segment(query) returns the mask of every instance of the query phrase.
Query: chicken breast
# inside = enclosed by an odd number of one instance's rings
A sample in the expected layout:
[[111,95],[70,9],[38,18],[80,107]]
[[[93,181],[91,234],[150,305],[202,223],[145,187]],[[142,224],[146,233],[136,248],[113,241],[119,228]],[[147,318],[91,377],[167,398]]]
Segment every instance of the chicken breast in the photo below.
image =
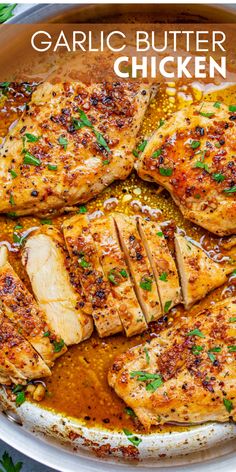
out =
[[181,281],[185,307],[187,310],[195,303],[205,297],[207,293],[223,284],[227,281],[227,275],[231,273],[236,266],[236,262],[235,260],[230,263],[221,262],[221,263],[214,262],[203,250],[200,245],[181,234],[175,233],[175,243],[176,253],[179,271],[181,277]]
[[77,269],[85,296],[92,306],[92,314],[96,328],[100,337],[108,336],[122,331],[123,327],[117,310],[117,306],[112,294],[110,285],[105,276],[100,262],[96,245],[91,233],[91,226],[86,215],[81,214],[74,216],[63,223],[63,231],[68,250],[73,264],[77,265]]
[[7,384],[15,383],[18,384],[23,384],[27,381],[52,375],[49,368],[31,345],[19,332],[12,322],[5,316],[2,310],[0,310],[0,382]]
[[0,173],[2,181],[0,193],[0,212],[10,212],[18,215],[50,212],[71,205],[88,201],[116,179],[126,179],[133,167],[134,159],[132,151],[135,146],[135,139],[149,101],[151,88],[147,85],[127,81],[123,82],[116,81],[111,83],[105,82],[88,86],[79,82],[50,84],[46,82],[39,86],[33,94],[32,99],[22,117],[6,138],[4,145],[0,152]]
[[236,298],[219,302],[198,314],[194,319],[186,317],[183,322],[179,322],[173,327],[159,334],[147,344],[131,349],[115,360],[109,374],[109,385],[114,388],[116,392],[134,411],[143,425],[148,429],[152,425],[163,424],[168,422],[187,423],[201,423],[209,421],[215,421],[224,422],[230,419],[236,420],[236,385],[235,380],[236,358]]
[[163,312],[166,313],[174,306],[178,304],[182,301],[181,290],[178,274],[174,259],[171,254],[160,226],[157,222],[147,220],[139,217],[137,218],[139,231],[151,264],[157,285]]
[[24,285],[7,260],[7,250],[5,246],[0,247],[0,301],[4,309],[5,314],[11,321],[22,336],[28,341],[50,367],[56,358],[65,352],[66,348],[62,345],[60,351],[58,348],[61,342],[61,338],[56,336],[46,321],[44,312],[39,308],[31,294]]
[[136,293],[141,307],[148,323],[157,319],[161,316],[162,313],[157,288],[153,271],[138,231],[136,219],[135,217],[129,217],[120,213],[116,213],[114,216],[115,221],[118,231],[122,249],[125,255],[128,266],[134,281]]
[[57,335],[64,341],[66,345],[77,344],[91,336],[93,329],[93,323],[91,317],[82,312],[80,305],[81,299],[70,280],[70,272],[68,264],[68,254],[62,237],[59,231],[53,227],[48,227],[38,231],[27,240],[24,248],[22,260],[30,280],[34,294],[41,308],[45,312],[47,321]]
[[235,127],[236,111],[235,107],[228,107],[221,103],[204,102],[200,105],[192,105],[176,113],[159,129],[153,135],[136,165],[139,176],[145,180],[156,182],[166,188],[171,194],[175,202],[179,207],[184,217],[218,235],[229,235],[236,232],[236,167],[234,155],[236,150],[236,136]]
[[147,327],[146,319],[137,300],[133,287],[128,268],[127,267],[124,255],[120,247],[115,223],[112,216],[106,216],[92,221],[91,226],[91,232],[97,248],[98,256],[102,266],[105,277],[109,281],[115,305],[116,305],[118,313],[127,337],[143,332]]

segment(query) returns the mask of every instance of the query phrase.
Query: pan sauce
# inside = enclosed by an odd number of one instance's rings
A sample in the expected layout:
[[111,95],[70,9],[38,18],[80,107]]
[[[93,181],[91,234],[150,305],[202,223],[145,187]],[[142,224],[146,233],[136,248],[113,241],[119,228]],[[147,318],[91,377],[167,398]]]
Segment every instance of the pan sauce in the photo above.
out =
[[[170,314],[152,325],[146,333],[128,339],[123,335],[117,335],[102,340],[95,334],[87,341],[71,348],[56,363],[52,371],[52,377],[46,380],[47,395],[40,405],[77,419],[88,426],[96,426],[113,430],[121,430],[125,428],[137,433],[143,430],[137,420],[129,415],[125,409],[125,405],[107,385],[107,372],[115,356],[123,352],[129,348],[154,337],[157,332],[172,324],[177,317],[185,316],[183,307],[173,308]],[[136,174],[132,174],[125,182],[115,183],[86,205],[88,213],[95,217],[101,213],[108,214],[115,209],[129,214],[142,214],[166,223],[173,219],[177,225],[185,230],[189,236],[202,241],[206,250],[213,249],[213,252],[224,253],[219,240],[211,236],[205,231],[184,220],[170,197],[165,191],[158,193],[158,186],[140,181]],[[151,134],[161,121],[174,111],[190,102],[202,100],[202,94],[198,84],[188,85],[181,83],[175,88],[174,82],[161,86],[157,96],[150,105],[140,135],[140,141]],[[15,269],[23,280],[29,286],[26,274],[20,264],[19,248],[13,241],[13,232],[27,234],[30,229],[46,223],[45,219],[30,217],[20,217],[16,219],[0,216],[0,241],[7,241],[10,249],[10,260]],[[4,137],[10,125],[20,114],[23,106],[29,99],[31,91],[28,85],[9,90],[9,96],[3,96],[0,113],[0,136]],[[228,104],[236,103],[236,86],[232,86],[226,89],[217,91],[206,96],[203,100],[218,100]],[[228,286],[222,287],[215,291],[190,311],[196,314],[201,308],[234,290],[232,279]],[[187,429],[180,426],[162,426],[154,429],[158,432],[162,432]],[[163,228],[171,243],[171,236],[173,232],[173,225],[164,224]],[[52,219],[52,223],[58,227],[69,214]],[[16,225],[23,228],[15,229]]]

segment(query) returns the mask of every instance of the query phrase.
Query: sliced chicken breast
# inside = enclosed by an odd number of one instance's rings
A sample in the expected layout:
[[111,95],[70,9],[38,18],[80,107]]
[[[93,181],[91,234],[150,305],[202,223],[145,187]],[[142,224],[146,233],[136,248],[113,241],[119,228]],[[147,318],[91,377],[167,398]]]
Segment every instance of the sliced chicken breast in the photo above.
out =
[[83,214],[74,216],[63,223],[63,231],[68,250],[73,264],[77,266],[80,276],[80,280],[85,296],[91,304],[93,309],[92,314],[96,328],[100,337],[108,336],[122,331],[123,329],[109,282],[107,281],[100,263],[96,246],[91,233],[91,226],[87,217]]
[[66,348],[61,343],[61,349],[58,348],[61,342],[61,338],[56,336],[45,319],[45,314],[38,306],[33,297],[22,282],[7,260],[7,250],[5,246],[0,247],[0,301],[4,309],[5,314],[11,321],[22,336],[29,341],[29,342],[50,367],[56,358],[65,352]]
[[17,384],[26,383],[26,381],[40,378],[50,376],[51,373],[49,368],[27,340],[22,336],[12,322],[4,315],[3,311],[0,310],[0,381],[4,381],[3,383],[8,384],[15,383]]
[[47,321],[55,333],[63,339],[66,345],[77,344],[91,336],[93,329],[93,323],[91,317],[82,312],[80,305],[81,299],[70,280],[70,274],[68,264],[68,254],[62,237],[59,231],[52,227],[48,227],[37,232],[27,240],[24,248],[22,260],[28,274],[34,294],[42,310],[45,312]]
[[138,231],[135,217],[129,217],[120,213],[114,214],[114,219],[117,227],[122,249],[125,255],[126,260],[133,279],[134,281],[136,293],[142,310],[145,315],[147,323],[154,321],[160,317],[162,313],[157,288],[153,271]]
[[115,223],[112,216],[106,216],[92,221],[91,226],[91,232],[96,245],[98,256],[101,263],[106,280],[110,283],[112,293],[117,310],[127,336],[131,336],[143,332],[147,327],[146,319],[142,311],[135,294],[129,272],[126,263],[124,255],[120,247]]
[[199,300],[204,298],[208,292],[224,284],[227,280],[227,275],[231,273],[236,266],[236,262],[231,264],[221,263],[214,262],[204,251],[200,246],[196,245],[192,241],[181,234],[175,233],[175,244],[177,260],[181,281],[185,308],[188,309]]
[[232,298],[216,303],[193,318],[186,317],[169,329],[159,334],[148,343],[131,349],[115,360],[108,376],[109,385],[114,388],[116,392],[134,411],[143,425],[147,428],[151,426],[171,422],[196,424],[211,421],[225,422],[231,419],[236,420],[236,385],[235,381],[236,359],[236,299]]
[[[52,84],[46,81],[37,87],[22,117],[8,135],[0,152],[0,173],[2,182],[0,188],[0,212],[14,212],[19,215],[57,211],[67,206],[88,201],[117,179],[125,180],[132,170],[135,158],[132,152],[135,146],[136,138],[150,99],[151,87],[147,84],[116,80],[112,82],[95,83],[89,86],[80,82],[61,83]],[[14,180],[11,171],[15,173]]]
[[185,217],[193,222],[214,233],[222,236],[236,234],[236,201],[235,197],[236,187],[235,159],[236,139],[236,127],[235,123],[236,115],[235,107],[230,107],[220,103],[217,108],[214,102],[205,102],[197,105],[191,105],[173,114],[170,119],[166,121],[164,125],[153,134],[142,155],[136,162],[136,166],[139,176],[145,180],[155,182],[167,189]]
[[174,306],[178,304],[182,301],[180,284],[177,270],[174,259],[171,254],[160,226],[157,222],[147,220],[139,217],[137,218],[139,231],[151,264],[157,285],[163,312],[166,313]]

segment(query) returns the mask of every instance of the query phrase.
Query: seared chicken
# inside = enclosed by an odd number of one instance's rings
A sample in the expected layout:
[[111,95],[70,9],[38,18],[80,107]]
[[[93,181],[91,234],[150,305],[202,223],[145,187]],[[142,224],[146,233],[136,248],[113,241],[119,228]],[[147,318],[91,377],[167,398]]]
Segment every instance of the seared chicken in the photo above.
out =
[[18,215],[47,212],[87,201],[99,193],[104,188],[117,179],[125,179],[133,169],[134,159],[132,151],[135,146],[135,139],[149,102],[151,89],[148,85],[117,81],[112,83],[93,84],[89,87],[79,82],[50,84],[46,82],[37,88],[23,116],[9,134],[0,153],[0,171],[2,182],[0,193],[0,212],[10,212]]
[[117,305],[113,297],[110,285],[104,274],[99,258],[96,245],[91,233],[91,226],[86,215],[77,215],[64,222],[63,227],[64,236],[73,265],[77,266],[77,270],[80,277],[79,283],[81,283],[85,296],[92,306],[92,314],[98,334],[102,337],[121,332],[123,329],[117,308]]
[[201,423],[209,421],[225,422],[231,418],[236,420],[236,384],[235,380],[236,362],[236,298],[219,302],[198,314],[194,319],[186,317],[183,322],[178,322],[175,326],[159,334],[152,340],[144,345],[133,348],[116,359],[109,373],[109,384],[116,392],[134,411],[143,425],[148,428],[152,425],[162,424],[168,422],[193,423]]
[[66,348],[62,345],[60,351],[56,348],[61,340],[50,329],[50,324],[46,323],[44,312],[38,306],[30,293],[24,285],[7,260],[7,250],[5,246],[0,247],[0,302],[3,307],[5,314],[23,337],[28,340],[33,347],[50,367],[56,358],[65,352]]
[[142,218],[138,218],[138,228],[151,264],[157,285],[158,289],[163,312],[166,313],[174,306],[180,303],[182,299],[181,295],[181,291],[177,269],[173,258],[168,247],[163,233],[159,224],[153,221],[148,221]]
[[138,299],[146,318],[147,323],[148,323],[157,319],[161,316],[161,308],[157,288],[153,271],[137,228],[137,223],[135,217],[129,217],[120,213],[116,213],[114,216],[115,221],[118,231],[122,249],[125,255],[128,266],[135,284],[135,288]]
[[77,344],[91,336],[93,329],[93,323],[91,317],[82,312],[81,304],[81,299],[70,280],[70,272],[68,264],[68,254],[62,237],[59,231],[50,226],[45,229],[37,231],[33,236],[29,237],[25,245],[22,259],[29,277],[35,297],[43,311],[45,312],[47,321],[55,333],[62,338],[66,345]]
[[230,263],[226,263],[224,262],[218,263],[213,260],[205,253],[201,247],[192,241],[181,234],[175,234],[175,244],[177,260],[180,274],[185,307],[187,309],[188,309],[199,300],[204,298],[207,293],[225,283],[227,279],[227,275],[231,273],[236,266],[236,262],[235,260]]
[[106,216],[92,221],[91,228],[92,235],[96,243],[97,252],[106,278],[109,282],[111,287],[111,291],[114,298],[114,303],[117,308],[120,318],[127,336],[131,336],[143,332],[147,327],[145,317],[137,300],[126,263],[124,255],[120,247],[116,228],[112,216]]
[[236,117],[235,107],[228,107],[222,104],[205,103],[201,105],[192,105],[176,113],[159,129],[155,132],[145,149],[141,158],[137,161],[136,166],[139,176],[145,180],[156,182],[167,189],[185,217],[212,232],[218,235],[229,235],[236,232],[236,165],[235,161],[236,143],[235,121]]
[[52,375],[49,368],[38,354],[27,340],[20,334],[18,329],[14,325],[4,314],[5,313],[0,309],[0,382],[6,384],[10,384],[13,382],[17,384],[24,383],[28,380]]

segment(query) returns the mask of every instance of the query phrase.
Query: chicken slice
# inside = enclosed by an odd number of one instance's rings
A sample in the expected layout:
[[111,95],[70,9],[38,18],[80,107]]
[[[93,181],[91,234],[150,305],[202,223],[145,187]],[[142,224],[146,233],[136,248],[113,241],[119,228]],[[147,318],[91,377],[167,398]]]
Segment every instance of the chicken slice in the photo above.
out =
[[182,299],[181,294],[181,289],[177,269],[173,258],[166,242],[160,226],[157,222],[149,221],[139,217],[137,218],[139,231],[153,270],[158,289],[163,312],[166,313],[174,306],[180,303]]
[[195,318],[186,317],[169,329],[157,335],[157,337],[144,345],[135,347],[115,360],[108,376],[109,385],[114,388],[116,392],[134,411],[143,425],[148,429],[152,425],[163,424],[168,422],[187,423],[203,423],[209,421],[215,421],[224,422],[230,419],[236,420],[236,385],[235,381],[236,361],[236,298],[221,301],[204,310]]
[[93,323],[91,317],[82,312],[80,305],[81,300],[70,279],[70,272],[68,264],[68,253],[65,247],[63,239],[59,231],[49,225],[46,229],[40,230],[28,239],[25,245],[22,261],[26,268],[32,287],[34,293],[39,305],[45,312],[47,321],[55,333],[63,339],[66,345],[77,344],[91,336],[93,329]]
[[229,107],[221,103],[217,107],[211,102],[206,102],[200,105],[192,105],[173,114],[171,118],[159,129],[153,135],[136,165],[139,176],[145,180],[156,182],[167,189],[185,217],[212,232],[222,236],[236,233],[236,181],[235,162],[236,140],[236,114],[235,107]]
[[128,266],[134,281],[136,293],[142,310],[145,315],[147,323],[158,319],[162,313],[157,288],[153,271],[138,231],[135,217],[129,217],[120,213],[116,213],[114,216],[115,221],[118,231],[122,249],[125,255]]
[[[46,213],[53,209],[58,210],[67,206],[88,201],[117,179],[125,180],[133,168],[135,156],[131,153],[135,145],[136,137],[150,99],[151,86],[131,81],[115,81],[110,83],[106,81],[89,86],[79,82],[53,84],[46,82],[37,87],[22,117],[8,135],[0,152],[0,172],[2,183],[0,190],[0,212],[13,212],[19,215],[27,214]],[[14,181],[10,171],[14,171]]]
[[231,273],[236,266],[236,262],[229,264],[215,262],[206,254],[202,248],[181,234],[175,233],[175,245],[177,260],[181,281],[185,308],[188,309],[199,300],[204,298],[207,293],[223,284],[227,281],[227,275]]
[[74,216],[63,223],[63,228],[64,236],[72,262],[77,268],[80,275],[80,280],[85,296],[92,305],[93,310],[92,313],[96,328],[100,337],[108,336],[122,331],[123,329],[117,309],[117,307],[111,291],[110,284],[106,279],[100,263],[96,246],[91,233],[91,226],[86,215],[81,214]]
[[143,332],[147,327],[146,319],[141,309],[136,297],[123,252],[120,247],[116,227],[112,216],[108,216],[92,221],[91,228],[91,232],[95,242],[99,258],[106,278],[110,283],[112,294],[114,298],[114,302],[117,307],[118,312],[126,334],[128,337]]
[[49,368],[31,345],[19,332],[12,322],[7,318],[2,310],[0,310],[0,381],[4,381],[5,384],[17,383],[26,383],[26,381],[36,379],[43,377],[50,376],[51,373]]
[[0,249],[0,301],[4,309],[5,314],[17,328],[22,336],[28,340],[48,365],[51,366],[56,358],[65,352],[66,348],[62,345],[60,351],[58,347],[61,341],[50,328],[50,324],[46,323],[44,312],[39,308],[30,292],[27,289],[13,269],[7,259],[7,248],[3,245]]

